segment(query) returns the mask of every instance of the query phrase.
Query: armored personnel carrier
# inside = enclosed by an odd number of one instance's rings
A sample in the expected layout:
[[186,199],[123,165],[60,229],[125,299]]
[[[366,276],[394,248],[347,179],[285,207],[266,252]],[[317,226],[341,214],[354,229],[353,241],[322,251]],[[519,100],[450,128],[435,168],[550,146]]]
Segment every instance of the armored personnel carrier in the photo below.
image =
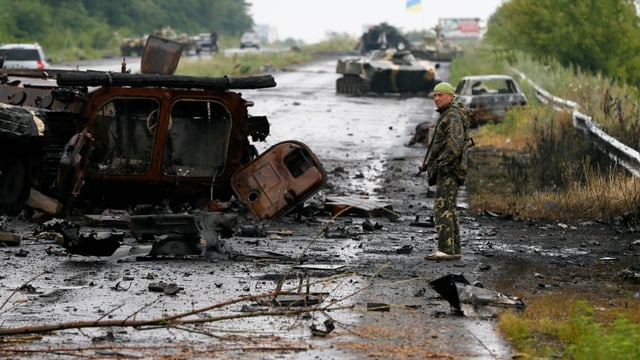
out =
[[254,104],[235,90],[275,87],[276,83],[271,75],[232,78],[227,76],[216,78],[173,75],[183,48],[178,42],[149,36],[142,55],[141,74],[129,74],[124,63],[121,72],[64,70],[0,69],[0,213],[12,213],[27,207],[41,209],[50,214],[62,214],[77,204],[120,208],[141,203],[156,203],[162,198],[173,204],[190,204],[195,208],[215,208],[214,203],[228,200],[233,195],[261,219],[273,219],[296,207],[324,184],[326,176],[317,158],[304,144],[293,140],[277,144],[260,156],[251,141],[264,141],[270,132],[267,116],[252,116],[247,111]]
[[439,66],[425,60],[416,60],[410,51],[404,50],[400,51],[390,50],[372,50],[368,56],[342,58],[337,61],[336,72],[343,75],[336,82],[336,92],[340,94],[361,95],[371,92],[378,93],[404,93],[408,92],[419,93],[427,93],[432,91],[434,86],[439,82],[436,78],[436,70]]

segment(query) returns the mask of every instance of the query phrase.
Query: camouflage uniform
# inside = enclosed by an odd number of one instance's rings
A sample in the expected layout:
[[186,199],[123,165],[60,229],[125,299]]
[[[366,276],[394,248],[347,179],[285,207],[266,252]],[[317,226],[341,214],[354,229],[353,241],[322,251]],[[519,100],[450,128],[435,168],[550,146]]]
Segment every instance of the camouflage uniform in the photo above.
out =
[[450,254],[461,254],[459,221],[457,216],[456,203],[458,187],[464,184],[466,176],[467,164],[467,152],[469,137],[469,121],[457,105],[450,103],[436,110],[441,114],[436,123],[434,135],[427,159],[426,169],[429,179],[429,185],[437,185],[434,206],[434,218],[438,235],[438,250]]

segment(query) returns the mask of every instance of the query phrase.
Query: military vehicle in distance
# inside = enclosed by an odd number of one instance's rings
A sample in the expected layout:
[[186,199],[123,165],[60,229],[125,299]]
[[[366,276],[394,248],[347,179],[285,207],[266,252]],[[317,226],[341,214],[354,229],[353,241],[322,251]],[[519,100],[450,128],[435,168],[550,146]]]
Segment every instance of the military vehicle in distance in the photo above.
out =
[[368,56],[342,58],[337,61],[336,72],[343,75],[336,82],[336,92],[340,94],[361,95],[372,92],[379,93],[403,93],[407,92],[418,93],[428,93],[432,91],[434,86],[439,82],[436,78],[436,69],[438,65],[425,60],[418,60],[407,50],[398,51],[392,50],[372,50]]
[[258,219],[273,219],[298,206],[325,183],[326,175],[318,159],[304,144],[296,141],[281,142],[260,155],[251,141],[264,141],[270,132],[267,116],[252,116],[247,111],[253,104],[234,89],[256,89],[274,87],[276,83],[271,75],[232,78],[227,76],[216,78],[173,75],[182,50],[182,44],[150,35],[147,40],[141,61],[141,74],[128,73],[123,62],[121,72],[65,70],[0,69],[0,213],[14,213],[28,207],[56,216],[63,215],[72,207],[82,204],[96,208],[126,208],[138,204],[153,204],[164,198],[167,206],[190,204],[191,208],[212,210],[235,195]]
[[420,43],[416,46],[412,46],[412,52],[416,58],[437,61],[450,61],[454,58],[464,54],[462,47],[447,41],[444,36],[442,31],[442,27],[438,25],[439,26],[434,27],[434,33],[425,35]]

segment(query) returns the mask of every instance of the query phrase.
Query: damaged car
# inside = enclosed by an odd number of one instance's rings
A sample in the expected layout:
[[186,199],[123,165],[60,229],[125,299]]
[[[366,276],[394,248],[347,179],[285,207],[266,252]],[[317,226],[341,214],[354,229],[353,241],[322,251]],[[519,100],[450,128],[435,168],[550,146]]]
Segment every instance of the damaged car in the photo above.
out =
[[211,78],[173,75],[183,48],[181,44],[157,37],[149,37],[141,61],[141,74],[130,74],[123,63],[121,72],[9,69],[0,72],[0,213],[15,213],[28,206],[56,216],[63,216],[82,203],[102,208],[123,208],[128,205],[168,199],[172,205],[187,203],[191,209],[217,210],[217,204],[235,197],[261,219],[274,219],[297,207],[326,183],[326,175],[319,160],[305,144],[295,141],[284,141],[259,154],[252,142],[263,141],[269,134],[270,126],[266,116],[253,116],[247,111],[253,104],[236,90],[269,88],[277,85],[271,75]]
[[465,109],[472,111],[475,115],[477,124],[481,124],[493,121],[498,122],[503,120],[507,111],[512,108],[526,106],[528,101],[526,96],[515,79],[508,75],[492,74],[494,75],[482,75],[466,76],[461,79],[456,87],[456,101],[462,104]]

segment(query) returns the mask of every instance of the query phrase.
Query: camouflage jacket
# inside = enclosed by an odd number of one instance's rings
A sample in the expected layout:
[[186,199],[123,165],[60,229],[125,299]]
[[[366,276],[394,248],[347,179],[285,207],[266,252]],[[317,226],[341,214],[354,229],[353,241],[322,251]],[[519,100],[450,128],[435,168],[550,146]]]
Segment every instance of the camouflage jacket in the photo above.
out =
[[469,136],[469,128],[470,124],[469,120],[462,110],[457,105],[450,103],[437,110],[440,114],[435,126],[435,132],[429,150],[426,166],[430,184],[433,185],[438,174],[455,176],[459,185],[463,185],[466,179],[467,165],[467,150],[470,146],[471,140]]

